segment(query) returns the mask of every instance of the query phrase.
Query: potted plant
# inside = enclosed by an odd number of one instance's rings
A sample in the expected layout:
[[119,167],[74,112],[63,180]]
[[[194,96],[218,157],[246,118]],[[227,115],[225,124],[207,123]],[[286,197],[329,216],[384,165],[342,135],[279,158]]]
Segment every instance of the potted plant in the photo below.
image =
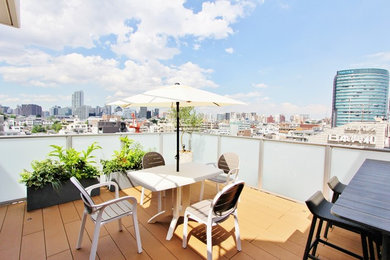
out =
[[[180,140],[182,149],[180,152],[180,162],[191,162],[192,160],[191,141],[192,133],[198,130],[202,124],[203,120],[201,115],[197,114],[194,107],[181,107],[179,113],[179,122],[180,126],[181,134]],[[169,114],[169,118],[173,121],[175,128],[176,126],[177,112],[175,108],[172,108]],[[188,149],[183,141],[184,132],[185,133],[189,134]]]
[[103,173],[118,184],[119,188],[123,189],[135,186],[130,182],[130,180],[127,176],[126,171],[131,170],[137,170],[142,169],[142,158],[146,152],[143,150],[141,145],[133,140],[126,137],[120,137],[121,145],[121,151],[114,151],[113,159],[107,160],[100,160],[103,167]]
[[[80,194],[76,187],[69,181],[70,177],[75,176],[85,187],[95,184],[99,182],[97,178],[100,174],[100,172],[91,159],[95,157],[90,154],[97,149],[102,148],[94,143],[88,147],[86,151],[78,152],[73,148],[69,149],[65,149],[61,146],[51,145],[53,149],[49,154],[50,158],[40,161],[34,161],[31,163],[32,171],[24,169],[22,173],[20,182],[25,183],[27,190],[27,211],[51,206],[64,203],[75,200],[80,199]],[[92,191],[92,196],[99,195],[101,190],[96,189]]]

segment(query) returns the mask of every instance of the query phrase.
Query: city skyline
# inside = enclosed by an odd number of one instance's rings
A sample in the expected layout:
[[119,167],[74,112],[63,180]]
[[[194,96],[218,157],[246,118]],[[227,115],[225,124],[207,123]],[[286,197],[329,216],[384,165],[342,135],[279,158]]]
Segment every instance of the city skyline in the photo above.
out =
[[217,109],[198,109],[202,112],[222,113],[227,111],[256,112],[262,114],[309,114],[314,118],[330,117],[331,110],[333,79],[338,70],[358,68],[390,68],[390,35],[385,33],[390,24],[386,10],[390,10],[390,2],[382,0],[366,1],[352,4],[346,1],[253,1],[169,1],[153,1],[151,10],[141,1],[121,1],[103,4],[92,1],[75,2],[67,1],[34,3],[34,1],[21,3],[21,29],[0,25],[0,104],[12,107],[23,104],[39,104],[46,110],[55,105],[66,106],[71,105],[71,94],[76,91],[84,91],[86,105],[101,106],[108,102],[178,81],[182,83],[239,99],[249,105]]

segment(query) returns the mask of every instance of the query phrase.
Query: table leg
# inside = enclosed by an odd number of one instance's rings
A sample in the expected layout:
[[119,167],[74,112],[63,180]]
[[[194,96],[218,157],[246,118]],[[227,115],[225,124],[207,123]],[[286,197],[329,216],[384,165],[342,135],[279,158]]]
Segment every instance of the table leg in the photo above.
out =
[[164,210],[160,211],[155,215],[148,220],[148,223],[154,223],[166,217],[166,216],[171,214],[172,208],[172,200],[173,194],[171,193],[175,192],[171,189],[166,191],[166,195],[164,199],[164,203],[165,205]]
[[182,189],[181,187],[177,187],[175,191],[174,202],[173,215],[169,228],[166,238],[166,240],[171,240],[172,237],[178,220],[180,216],[181,199],[182,195]]

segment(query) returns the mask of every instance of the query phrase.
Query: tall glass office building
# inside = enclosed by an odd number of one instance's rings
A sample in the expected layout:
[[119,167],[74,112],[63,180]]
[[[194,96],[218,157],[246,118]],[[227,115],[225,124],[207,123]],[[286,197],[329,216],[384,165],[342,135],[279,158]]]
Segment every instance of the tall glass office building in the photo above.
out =
[[375,121],[375,117],[387,119],[388,105],[389,71],[382,69],[366,68],[368,69],[354,69],[338,71],[334,79],[333,91],[332,114],[332,127],[339,126],[352,122],[366,122]]

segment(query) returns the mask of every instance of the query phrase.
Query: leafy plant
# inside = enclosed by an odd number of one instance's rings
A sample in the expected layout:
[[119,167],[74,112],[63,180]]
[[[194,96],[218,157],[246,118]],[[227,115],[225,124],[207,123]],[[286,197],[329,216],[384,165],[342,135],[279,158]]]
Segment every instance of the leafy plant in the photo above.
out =
[[50,159],[48,159],[41,161],[36,161],[36,160],[31,163],[32,170],[31,172],[24,169],[20,175],[21,177],[20,182],[25,183],[27,187],[43,188],[47,184],[52,184],[54,188],[60,186],[61,181],[67,180],[71,177],[65,170],[64,166],[58,162]]
[[[187,133],[191,134],[193,132],[198,130],[202,124],[203,120],[201,115],[197,114],[194,108],[195,107],[181,107],[179,111],[179,123],[181,130],[181,145],[184,152],[185,150],[185,146],[183,143],[183,139],[184,133]],[[173,122],[175,127],[177,127],[177,122],[176,118],[177,116],[177,112],[175,108],[171,108],[171,110],[168,116]],[[191,142],[189,142],[189,146],[191,145]],[[191,150],[191,147],[188,149]]]
[[74,149],[75,148],[65,149],[61,146],[51,145],[54,149],[53,151],[49,153],[49,156],[56,157],[64,166],[66,171],[70,173],[71,176],[75,176],[77,179],[88,178],[93,178],[101,174],[100,173],[96,166],[92,165],[96,162],[90,159],[92,159],[96,157],[90,154],[97,149],[102,149],[94,142],[88,147],[86,151],[82,151],[82,154]]
[[120,139],[122,147],[120,151],[114,151],[113,159],[109,160],[101,160],[103,167],[103,173],[107,175],[113,172],[124,172],[128,170],[136,170],[142,168],[142,158],[146,152],[142,148],[142,147],[139,143],[134,141],[135,140],[130,139],[126,136],[127,137],[121,137]]
[[59,187],[62,182],[70,179],[70,177],[74,176],[78,179],[89,178],[94,178],[100,175],[100,172],[94,164],[92,152],[98,149],[102,149],[95,142],[88,147],[86,151],[78,152],[74,148],[66,149],[60,146],[52,145],[50,146],[54,149],[49,153],[49,157],[53,157],[57,159],[50,158],[40,161],[35,160],[31,163],[32,171],[22,170],[20,182],[25,183],[27,187],[35,187],[36,189],[41,188],[47,184],[52,184],[54,188]]

